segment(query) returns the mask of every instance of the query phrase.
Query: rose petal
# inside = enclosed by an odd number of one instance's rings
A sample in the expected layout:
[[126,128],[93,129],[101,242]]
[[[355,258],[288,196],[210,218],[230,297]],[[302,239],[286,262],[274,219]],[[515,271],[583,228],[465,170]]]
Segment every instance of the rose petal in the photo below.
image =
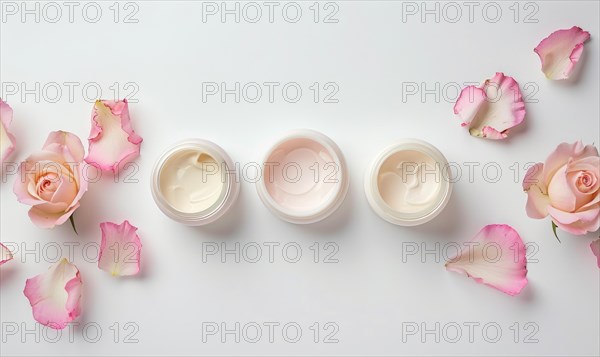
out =
[[66,209],[66,204],[62,203],[58,203],[54,204],[50,203],[46,203],[41,205],[35,206],[28,211],[28,215],[33,223],[40,228],[47,229],[51,229],[58,225],[61,225],[67,221],[79,206],[79,203],[70,209]]
[[63,131],[54,131],[49,134],[47,139],[42,148],[43,151],[49,151],[60,155],[65,158],[67,163],[82,163],[85,153],[83,145],[79,137],[72,133]]
[[597,260],[597,264],[600,269],[600,239],[597,240],[593,241],[590,245],[590,247],[594,255],[596,256]]
[[523,183],[523,189],[528,195],[526,207],[527,215],[532,218],[540,219],[546,217],[548,214],[548,207],[550,203],[549,197],[545,191],[543,180],[543,163],[538,163],[531,167],[530,167],[525,176]]
[[568,173],[576,171],[591,171],[597,174],[600,174],[600,156],[589,156],[576,161],[572,160],[568,163],[568,167],[567,171]]
[[5,102],[0,99],[0,164],[5,162],[6,159],[13,153],[15,149],[16,141],[14,135],[9,132],[8,129],[12,121],[13,115],[13,111],[11,107]]
[[121,225],[109,222],[100,223],[100,227],[102,232],[102,237],[99,256],[98,267],[114,276],[129,276],[138,274],[140,270],[140,258],[142,246],[140,239],[136,232],[138,228],[132,225],[128,221],[124,221]]
[[37,276],[27,280],[24,292],[32,307],[34,319],[41,324],[54,329],[64,329],[68,323],[72,321],[80,315],[80,302],[82,290],[82,282],[79,271],[76,266],[72,264],[66,259],[62,259],[46,272]]
[[549,155],[544,164],[544,183],[549,184],[553,177],[560,168],[565,165],[571,160],[577,160],[592,156],[598,156],[598,151],[596,147],[592,145],[584,145],[580,140],[572,144],[566,143],[562,143]]
[[590,37],[589,32],[585,31],[575,25],[570,29],[563,29],[554,32],[540,42],[534,50],[538,55],[542,64],[542,70],[548,79],[557,80],[567,79],[571,74],[583,51],[584,42],[588,41]]
[[568,181],[566,172],[567,166],[565,165],[558,170],[549,183],[548,188],[548,192],[552,205],[558,209],[568,212],[575,211],[577,207],[576,202],[576,198],[572,190]]
[[587,210],[592,208],[600,203],[600,194],[597,193],[594,199],[585,205],[580,208],[579,211],[582,211]]
[[548,209],[549,214],[553,219],[554,223],[561,229],[575,235],[581,235],[598,230],[600,227],[600,204],[596,203],[588,207],[584,207],[580,211],[574,212],[565,212],[551,206]]
[[8,261],[13,259],[13,257],[12,253],[7,247],[0,243],[0,266]]
[[507,137],[509,129],[521,123],[524,119],[526,111],[521,92],[517,83],[512,77],[506,76],[502,73],[498,72],[492,79],[486,80],[480,88],[473,86],[469,86],[463,89],[454,107],[454,113],[463,121],[462,126],[468,126],[471,135],[490,139],[503,139]]
[[587,210],[574,212],[565,212],[553,207],[549,207],[549,214],[554,218],[565,224],[571,224],[576,222],[580,220],[588,221],[592,221],[596,218],[597,214],[596,210],[592,208]]
[[510,295],[518,295],[527,284],[527,269],[526,248],[519,234],[511,227],[507,225],[489,225],[484,227],[460,253],[446,263],[447,270],[457,272],[472,278],[476,281],[492,287]]
[[85,160],[90,164],[103,170],[116,172],[120,169],[127,163],[139,156],[141,143],[143,139],[135,133],[131,125],[128,108],[127,99],[122,101],[107,101],[109,100],[96,101],[92,115],[92,127],[89,138],[89,153]]

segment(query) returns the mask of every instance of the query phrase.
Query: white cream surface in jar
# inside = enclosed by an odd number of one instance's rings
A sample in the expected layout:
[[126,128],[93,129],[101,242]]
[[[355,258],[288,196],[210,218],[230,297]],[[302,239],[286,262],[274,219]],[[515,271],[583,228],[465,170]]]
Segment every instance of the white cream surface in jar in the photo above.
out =
[[226,180],[220,163],[208,154],[198,150],[186,149],[175,153],[167,158],[160,170],[160,191],[168,203],[176,210],[183,213],[197,213],[209,209],[219,201],[225,188]]
[[377,179],[379,193],[384,202],[393,210],[401,213],[414,214],[428,211],[434,208],[438,202],[442,185],[442,176],[441,169],[434,159],[425,153],[415,150],[402,150],[394,153],[385,159],[378,172]]

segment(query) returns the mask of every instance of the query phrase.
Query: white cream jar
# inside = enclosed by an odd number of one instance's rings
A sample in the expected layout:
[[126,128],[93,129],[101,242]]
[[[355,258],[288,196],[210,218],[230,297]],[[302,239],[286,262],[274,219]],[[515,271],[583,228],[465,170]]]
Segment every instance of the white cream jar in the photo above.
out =
[[428,222],[439,214],[447,204],[451,195],[452,187],[448,162],[441,152],[429,143],[415,139],[404,139],[386,148],[375,158],[367,171],[365,181],[365,190],[368,201],[375,212],[384,219],[396,225],[409,226],[419,225]]
[[323,134],[312,130],[301,129],[289,132],[279,139],[267,152],[262,162],[262,169],[263,175],[256,185],[259,196],[264,204],[276,215],[287,222],[298,224],[309,224],[318,222],[328,217],[340,207],[346,196],[349,184],[349,178],[343,154],[335,142]]
[[199,139],[190,139],[178,143],[165,151],[157,161],[152,174],[152,195],[159,209],[167,216],[178,222],[189,225],[204,225],[215,221],[225,214],[231,207],[237,198],[239,191],[239,184],[233,162],[224,150],[214,143]]

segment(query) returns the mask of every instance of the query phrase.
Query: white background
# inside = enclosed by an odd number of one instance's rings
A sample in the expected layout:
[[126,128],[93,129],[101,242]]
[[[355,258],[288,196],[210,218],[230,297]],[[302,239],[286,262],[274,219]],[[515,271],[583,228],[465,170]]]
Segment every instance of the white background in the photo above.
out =
[[[520,5],[516,23],[514,2],[497,2],[503,12],[497,22],[492,8],[485,19],[479,1],[470,22],[466,6],[461,1],[462,17],[453,24],[454,10],[441,4],[439,21],[429,14],[423,23],[419,13],[403,19],[403,4],[390,1],[338,1],[337,23],[323,23],[324,3],[316,24],[311,2],[301,2],[302,14],[298,23],[287,23],[278,4],[271,24],[265,11],[257,24],[209,15],[204,23],[202,2],[137,1],[136,23],[124,23],[124,16],[134,10],[121,4],[117,24],[112,1],[98,3],[103,11],[99,22],[91,23],[80,14],[85,3],[77,3],[72,24],[62,3],[63,17],[53,24],[54,13],[41,14],[39,24],[29,15],[23,23],[19,13],[2,19],[0,40],[2,96],[15,109],[12,129],[19,143],[13,160],[20,160],[40,148],[50,131],[61,129],[88,138],[92,105],[81,92],[85,83],[98,83],[104,98],[113,98],[113,82],[135,102],[130,105],[134,128],[144,139],[135,183],[115,182],[108,176],[91,186],[76,214],[78,237],[68,224],[46,232],[34,226],[12,192],[14,174],[1,184],[1,241],[19,246],[15,259],[1,268],[2,355],[421,355],[599,355],[599,270],[588,245],[598,233],[578,238],[561,231],[562,245],[552,235],[550,221],[527,218],[521,183],[526,163],[541,161],[561,142],[599,143],[599,4],[595,1],[544,1]],[[351,176],[349,195],[339,211],[322,223],[299,227],[277,219],[262,205],[251,182],[244,182],[236,207],[217,224],[200,228],[183,227],[162,215],[151,198],[149,178],[154,161],[166,147],[183,138],[198,137],[215,141],[240,163],[257,162],[282,132],[303,126],[321,131],[336,141],[346,156]],[[364,197],[362,178],[368,162],[385,146],[404,136],[428,140],[464,170],[446,209],[437,219],[421,227],[403,228],[388,224],[373,213]],[[527,287],[514,298],[444,269],[444,255],[406,256],[407,243],[440,252],[473,237],[486,223],[510,223],[532,247]],[[516,78],[528,99],[526,121],[503,143],[471,138],[452,113],[457,84],[481,82],[498,71]],[[46,270],[56,258],[57,246],[65,257],[75,241],[73,257],[84,279],[83,313],[71,339],[67,330],[53,344],[54,332],[37,328],[23,290],[25,280]],[[121,279],[110,277],[84,256],[84,244],[100,242],[99,222],[129,219],[138,228],[144,247],[140,277]],[[577,25],[591,33],[575,79],[565,82],[546,81],[533,48],[552,31]],[[217,95],[202,101],[202,82],[249,83],[280,82],[272,104],[265,93],[259,103],[235,102],[231,94],[223,104]],[[235,342],[232,334],[222,343],[220,334],[202,341],[202,325],[207,322],[239,324],[278,322],[271,344],[266,326],[259,343]],[[203,249],[212,241],[233,249],[236,244],[279,242],[271,264],[266,246],[258,264],[210,255],[203,263]],[[324,91],[315,103],[309,85],[336,82],[338,103],[323,103]],[[402,337],[402,323],[416,323],[431,330],[440,323],[440,342],[434,334]],[[298,82],[304,93],[296,104],[285,102],[280,89],[287,82]],[[281,326],[292,321],[302,327],[302,337],[295,345],[282,338]],[[283,259],[281,247],[290,241],[302,247],[302,258],[295,265]],[[423,89],[441,88],[422,100],[419,93],[403,99],[403,90],[413,82]],[[338,263],[323,264],[326,242],[336,243]],[[328,321],[338,325],[337,343],[323,344]],[[503,173],[494,184],[495,169],[489,169],[487,181],[481,167],[497,161]],[[41,90],[56,81],[64,91],[55,102],[56,93]],[[33,88],[40,83],[39,100],[31,93],[22,98],[23,90]],[[126,82],[135,82],[139,90],[134,96],[123,88]],[[320,242],[320,263],[314,263],[313,243]],[[65,82],[78,82],[71,101]],[[462,326],[460,341],[451,344],[457,324]],[[467,322],[479,323],[470,342]],[[319,344],[310,327],[320,322]],[[7,83],[17,83],[18,93],[6,92]],[[525,23],[525,16],[537,8],[533,23]],[[467,163],[478,163],[470,181]],[[503,333],[497,343],[488,342],[496,336],[495,325]],[[97,343],[91,343],[97,327],[103,331]],[[129,332],[139,343],[124,343]],[[485,334],[481,329],[486,323],[492,326]],[[537,343],[523,343],[528,335]],[[14,336],[6,331],[17,325]]]

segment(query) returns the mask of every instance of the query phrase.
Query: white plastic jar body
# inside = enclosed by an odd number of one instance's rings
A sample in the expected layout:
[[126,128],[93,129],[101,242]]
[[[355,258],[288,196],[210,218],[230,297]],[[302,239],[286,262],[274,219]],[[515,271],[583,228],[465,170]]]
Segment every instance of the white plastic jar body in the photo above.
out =
[[[236,171],[236,167],[230,157],[221,147],[214,143],[207,140],[193,138],[181,141],[175,144],[164,151],[158,159],[152,171],[151,188],[153,198],[159,209],[167,216],[175,221],[186,225],[195,226],[205,225],[215,221],[222,217],[234,204],[239,194],[240,184]],[[214,203],[207,208],[196,212],[185,212],[179,209],[169,202],[161,188],[161,176],[167,168],[170,161],[175,159],[180,154],[189,151],[195,151],[201,154],[208,155],[216,164],[221,165],[222,175],[222,190]],[[202,185],[204,182],[197,182],[196,185]]]
[[[266,153],[262,162],[262,176],[256,184],[258,194],[265,206],[278,217],[288,222],[296,224],[310,224],[323,220],[335,212],[342,204],[346,196],[349,185],[349,177],[345,160],[341,150],[333,140],[323,134],[313,130],[303,129],[297,129],[284,134]],[[304,208],[300,209],[287,205],[272,195],[273,184],[270,172],[275,167],[284,167],[291,162],[272,162],[273,156],[285,149],[287,144],[289,151],[286,160],[293,156],[301,150],[310,158],[312,154],[306,154],[306,150],[321,151],[315,154],[314,172],[312,167],[306,170],[306,166],[301,163],[291,163],[299,167],[305,166],[301,175],[309,175],[315,178],[314,186],[306,188],[310,191],[321,189],[326,186],[327,192],[320,200],[309,203]],[[289,199],[298,199],[303,193],[291,193],[284,190],[281,195],[289,195]],[[294,183],[290,182],[288,187],[293,187]],[[303,145],[310,147],[309,149],[301,147]],[[299,147],[294,149],[296,143]]]
[[[374,212],[388,222],[402,226],[414,226],[423,224],[435,218],[446,206],[450,198],[452,190],[452,179],[450,173],[450,168],[447,160],[437,148],[427,142],[417,139],[402,139],[384,149],[377,155],[368,168],[365,176],[364,187],[367,199]],[[415,153],[419,160],[423,157],[428,157],[435,165],[435,169],[428,168],[429,174],[425,173],[412,180],[410,184],[414,187],[420,184],[436,185],[437,192],[423,210],[414,211],[394,209],[382,195],[380,186],[382,169],[391,157],[403,153]],[[400,173],[403,177],[400,185],[408,184],[408,174]],[[418,163],[414,162],[414,167],[418,167]],[[436,180],[431,182],[426,180]]]

